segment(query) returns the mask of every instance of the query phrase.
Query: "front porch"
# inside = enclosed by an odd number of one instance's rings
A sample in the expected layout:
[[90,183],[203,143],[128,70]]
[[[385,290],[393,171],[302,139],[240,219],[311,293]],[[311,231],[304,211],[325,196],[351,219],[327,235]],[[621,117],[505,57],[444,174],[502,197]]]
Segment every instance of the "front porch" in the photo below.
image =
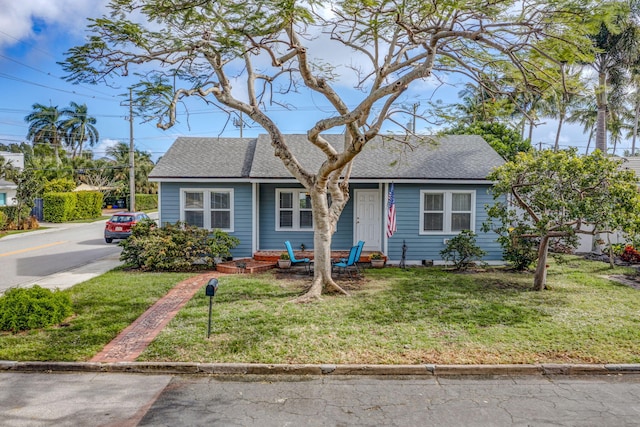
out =
[[[248,274],[263,272],[277,267],[277,262],[281,255],[285,251],[259,251],[254,254],[253,258],[242,258],[224,262],[217,264],[216,269],[220,272],[229,274],[250,273]],[[294,251],[295,257],[298,259],[308,258],[313,261],[314,255],[314,251]],[[332,260],[337,260],[349,257],[349,251],[332,251],[331,256]],[[363,251],[358,261],[360,263],[367,263],[371,262],[370,255],[377,251]],[[384,254],[383,257],[386,263],[387,258]]]
[[[254,260],[259,261],[271,262],[276,264],[282,253],[287,251],[258,251],[254,253],[253,258]],[[314,259],[314,252],[311,250],[307,250],[303,251],[299,250],[294,252],[296,259],[305,258]],[[341,251],[331,251],[331,258],[335,260],[349,257],[349,250],[345,250]],[[370,255],[377,251],[363,251],[358,261],[356,262],[366,263],[370,262]],[[385,262],[387,259],[386,255],[382,255]]]

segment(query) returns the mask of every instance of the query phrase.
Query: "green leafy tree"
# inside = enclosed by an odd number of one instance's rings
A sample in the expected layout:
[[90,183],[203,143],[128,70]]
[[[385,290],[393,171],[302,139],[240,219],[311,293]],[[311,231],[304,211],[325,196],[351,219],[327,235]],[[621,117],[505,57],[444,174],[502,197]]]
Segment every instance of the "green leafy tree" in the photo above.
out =
[[35,205],[35,198],[41,193],[44,182],[40,177],[31,170],[26,168],[15,175],[14,181],[17,185],[16,194],[16,206],[17,218],[15,218],[17,225],[20,226],[27,218],[31,210]]
[[576,149],[555,152],[546,150],[518,154],[515,160],[507,163],[495,170],[488,178],[497,182],[491,190],[496,199],[507,200],[498,202],[488,209],[489,220],[484,229],[492,228],[502,236],[508,235],[511,228],[521,228],[518,237],[539,239],[538,260],[534,278],[534,290],[543,290],[546,286],[546,268],[549,244],[554,238],[570,246],[575,246],[579,234],[595,235],[599,232],[622,230],[630,233],[637,229],[640,209],[640,196],[637,191],[635,173],[620,168],[620,162],[607,157],[598,150],[587,156],[577,156]]
[[469,125],[460,125],[444,130],[442,134],[467,135],[478,135],[483,137],[492,148],[506,160],[513,160],[517,153],[530,151],[532,147],[529,141],[522,140],[521,134],[504,124],[500,123],[475,122]]
[[[520,75],[533,88],[554,77],[545,72],[559,52],[583,53],[582,47],[591,48],[586,37],[591,28],[591,15],[599,13],[600,1],[528,0],[525,5],[515,0],[460,2],[426,2],[422,0],[337,1],[333,2],[251,0],[247,1],[145,0],[111,0],[111,15],[91,20],[88,43],[68,50],[63,67],[70,81],[109,84],[137,69],[143,78],[135,87],[135,104],[143,106],[146,119],[156,119],[158,128],[168,129],[177,122],[176,110],[189,97],[201,98],[207,105],[247,116],[269,134],[274,154],[310,194],[314,223],[314,280],[303,300],[320,297],[322,290],[346,293],[331,276],[331,238],[339,218],[348,201],[351,163],[370,141],[377,137],[387,121],[401,122],[394,117],[402,108],[407,88],[434,75],[445,80],[457,74],[479,82],[489,81],[493,75]],[[313,170],[298,162],[269,107],[274,104],[293,105],[292,91],[322,97],[333,110],[319,112],[316,120],[305,133],[320,157],[318,169]],[[355,76],[346,82],[335,56],[348,54]],[[333,147],[323,137],[323,131],[344,134],[343,147]],[[353,81],[359,97],[354,100]]]

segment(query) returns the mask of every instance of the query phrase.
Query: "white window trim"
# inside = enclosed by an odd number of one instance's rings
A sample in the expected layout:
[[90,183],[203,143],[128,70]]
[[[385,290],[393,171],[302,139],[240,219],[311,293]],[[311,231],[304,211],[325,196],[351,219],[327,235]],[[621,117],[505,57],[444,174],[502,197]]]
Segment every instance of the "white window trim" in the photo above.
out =
[[[312,227],[301,228],[299,224],[300,218],[300,210],[298,201],[299,201],[299,193],[309,193],[305,188],[277,188],[275,196],[275,231],[301,231],[306,232],[313,231],[314,229],[315,220],[312,221]],[[281,193],[293,193],[293,223],[291,228],[280,226],[280,204],[279,202]]]
[[[452,194],[471,194],[471,204],[470,221],[471,231],[475,232],[476,199],[476,190],[420,190],[419,235],[436,235],[457,234],[461,231],[451,231],[452,200]],[[424,211],[425,213],[424,199],[426,194],[444,194],[444,215],[443,230],[437,231],[424,231]]]
[[186,197],[185,194],[189,192],[197,192],[204,193],[203,198],[203,228],[212,230],[211,225],[211,193],[229,193],[230,213],[230,227],[222,229],[220,230],[227,232],[234,232],[235,205],[234,200],[234,188],[182,188],[180,194],[180,221],[185,222],[185,201]]

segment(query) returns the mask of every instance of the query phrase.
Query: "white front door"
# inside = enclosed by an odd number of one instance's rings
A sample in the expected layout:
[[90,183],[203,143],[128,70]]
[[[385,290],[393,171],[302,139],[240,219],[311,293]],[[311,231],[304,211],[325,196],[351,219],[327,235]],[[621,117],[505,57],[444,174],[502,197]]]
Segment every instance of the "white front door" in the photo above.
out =
[[365,242],[363,250],[372,251],[377,251],[381,250],[381,235],[382,225],[381,216],[380,193],[378,189],[355,189],[355,205],[354,232],[355,240],[354,244],[361,240]]

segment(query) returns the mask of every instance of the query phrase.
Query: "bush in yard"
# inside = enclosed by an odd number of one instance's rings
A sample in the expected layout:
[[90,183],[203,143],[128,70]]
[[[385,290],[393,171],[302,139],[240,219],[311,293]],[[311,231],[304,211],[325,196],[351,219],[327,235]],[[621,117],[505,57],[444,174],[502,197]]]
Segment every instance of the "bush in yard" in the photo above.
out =
[[240,242],[237,237],[231,236],[227,233],[216,228],[210,236],[209,245],[210,254],[214,258],[222,258],[231,256],[230,250],[236,247]]
[[626,245],[620,257],[623,261],[634,264],[636,263],[640,263],[640,252],[631,245]]
[[215,231],[212,238],[209,230],[199,228],[179,222],[175,224],[167,224],[162,227],[157,227],[153,221],[142,221],[133,227],[131,236],[119,243],[123,248],[120,258],[129,267],[136,268],[147,271],[188,271],[200,268],[213,266],[213,260],[212,247],[216,250],[218,254],[228,254],[230,249],[236,245],[237,239],[219,230]]
[[518,271],[522,271],[526,270],[537,260],[538,254],[537,250],[541,239],[535,237],[531,237],[531,231],[526,225],[519,225],[508,230],[508,234],[502,235],[497,239],[503,249],[503,256],[504,260],[509,262],[514,269]]
[[72,305],[69,295],[58,290],[53,291],[36,285],[30,288],[11,288],[0,299],[0,330],[14,332],[45,327],[59,323],[72,314]]
[[440,253],[444,260],[453,262],[454,266],[456,270],[463,270],[467,268],[472,264],[474,260],[479,259],[487,253],[476,245],[476,234],[469,230],[462,230],[458,235],[450,239],[445,248]]

